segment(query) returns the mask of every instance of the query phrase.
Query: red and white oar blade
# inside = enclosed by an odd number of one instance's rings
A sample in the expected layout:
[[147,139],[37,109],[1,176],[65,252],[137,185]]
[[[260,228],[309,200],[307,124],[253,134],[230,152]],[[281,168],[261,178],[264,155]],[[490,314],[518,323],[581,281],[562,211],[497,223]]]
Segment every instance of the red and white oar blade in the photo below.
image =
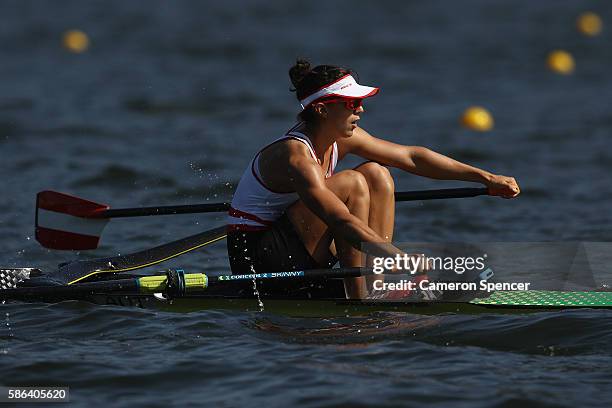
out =
[[37,194],[36,219],[36,240],[46,248],[64,250],[85,250],[97,248],[103,230],[110,219],[103,218],[103,211],[108,210],[109,206],[66,194],[52,191],[42,191]]

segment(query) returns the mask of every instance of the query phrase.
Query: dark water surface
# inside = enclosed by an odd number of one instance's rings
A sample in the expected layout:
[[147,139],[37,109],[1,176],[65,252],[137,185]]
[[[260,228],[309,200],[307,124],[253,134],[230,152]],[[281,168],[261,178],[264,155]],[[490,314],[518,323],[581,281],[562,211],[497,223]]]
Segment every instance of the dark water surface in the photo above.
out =
[[[34,266],[50,269],[66,259],[106,256],[142,249],[223,224],[223,214],[115,220],[108,226],[99,251],[78,254],[44,250],[32,239],[35,192],[46,189],[64,191],[119,207],[210,202],[228,200],[247,162],[261,145],[276,138],[292,125],[298,107],[286,73],[296,56],[355,68],[363,83],[382,87],[380,95],[366,102],[361,125],[375,135],[406,144],[422,145],[491,171],[516,177],[524,191],[520,199],[509,201],[491,198],[398,204],[396,227],[397,241],[501,242],[506,241],[611,241],[612,103],[612,29],[590,39],[575,32],[575,17],[586,9],[598,12],[606,24],[612,21],[612,8],[606,1],[493,1],[263,2],[230,0],[221,2],[155,1],[146,2],[6,1],[0,7],[0,170],[3,199],[0,203],[0,266]],[[179,314],[69,302],[53,305],[11,303],[1,306],[3,323],[0,333],[0,385],[70,385],[73,405],[105,404],[123,406],[201,405],[408,406],[609,406],[612,399],[612,312],[591,310],[523,315],[439,315],[385,314],[343,319],[297,319],[268,314],[207,311]],[[223,273],[228,269],[223,243],[176,261],[185,269]],[[495,130],[482,134],[460,129],[457,119],[468,105],[485,105],[496,118]],[[543,64],[552,49],[567,49],[576,58],[576,72],[570,76],[554,75]],[[87,53],[72,55],[61,48],[61,33],[75,27],[87,32],[92,43]],[[458,186],[394,172],[398,190]]]

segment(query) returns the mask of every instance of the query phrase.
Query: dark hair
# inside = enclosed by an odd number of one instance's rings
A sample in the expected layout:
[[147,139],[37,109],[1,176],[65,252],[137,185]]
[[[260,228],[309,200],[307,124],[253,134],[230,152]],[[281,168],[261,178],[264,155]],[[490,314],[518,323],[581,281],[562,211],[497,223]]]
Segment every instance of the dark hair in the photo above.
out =
[[[289,75],[294,88],[290,89],[292,92],[296,92],[297,99],[301,100],[319,90],[319,89],[348,74],[355,75],[352,70],[340,67],[329,65],[321,65],[311,68],[311,64],[306,59],[297,59],[296,63],[289,71]],[[311,105],[298,114],[298,118],[303,121],[310,122],[318,120],[312,105]]]

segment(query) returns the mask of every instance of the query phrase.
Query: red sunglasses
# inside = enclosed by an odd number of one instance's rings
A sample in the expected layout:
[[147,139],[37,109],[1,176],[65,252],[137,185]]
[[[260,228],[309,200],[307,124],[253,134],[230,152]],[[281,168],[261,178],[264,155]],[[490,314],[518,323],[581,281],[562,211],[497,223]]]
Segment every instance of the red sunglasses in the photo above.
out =
[[362,98],[355,98],[351,99],[343,98],[336,98],[334,99],[323,100],[319,102],[322,103],[328,103],[343,102],[348,110],[354,111],[355,110],[362,106],[363,100]]

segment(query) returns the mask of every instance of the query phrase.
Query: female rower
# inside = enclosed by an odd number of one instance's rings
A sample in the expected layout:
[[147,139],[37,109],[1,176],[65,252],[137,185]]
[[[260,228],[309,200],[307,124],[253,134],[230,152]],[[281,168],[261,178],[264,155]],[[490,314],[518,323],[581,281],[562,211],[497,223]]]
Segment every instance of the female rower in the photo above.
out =
[[[379,89],[358,84],[352,72],[340,67],[321,65],[312,68],[308,61],[300,60],[288,71],[302,109],[298,116],[298,122],[280,138],[259,150],[241,178],[233,198],[228,219],[228,252],[232,273],[272,272],[332,267],[338,259],[342,267],[365,267],[361,245],[367,242],[369,255],[392,256],[402,252],[391,244],[394,226],[394,182],[386,166],[391,166],[422,176],[437,179],[479,182],[488,187],[490,194],[510,198],[518,196],[520,190],[514,178],[493,174],[457,161],[423,147],[400,145],[377,138],[356,124],[364,112],[363,99],[376,95]],[[345,279],[346,294],[352,298],[365,298],[368,294],[368,286],[363,278]],[[350,152],[368,160],[351,170],[334,171],[338,162]]]

